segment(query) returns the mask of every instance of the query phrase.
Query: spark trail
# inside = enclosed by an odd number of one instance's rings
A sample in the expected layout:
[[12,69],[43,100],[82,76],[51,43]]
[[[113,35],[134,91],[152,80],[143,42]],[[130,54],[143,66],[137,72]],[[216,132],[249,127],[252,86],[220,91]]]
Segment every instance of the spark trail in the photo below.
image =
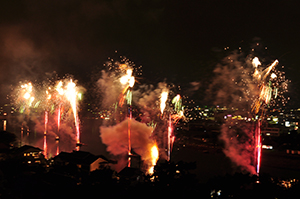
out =
[[76,143],[77,145],[76,150],[78,150],[80,149],[79,144],[80,146],[80,132],[79,121],[77,109],[77,101],[78,91],[75,83],[71,79],[69,83],[68,83],[66,88],[65,95],[68,101],[69,101],[72,108],[74,119],[76,131]]
[[[252,64],[255,69],[255,72],[253,73],[253,77],[259,88],[259,93],[258,97],[256,97],[254,102],[252,105],[252,110],[256,115],[261,109],[261,116],[263,119],[265,111],[265,110],[268,106],[272,98],[276,99],[277,97],[277,88],[274,86],[272,89],[272,80],[273,80],[277,77],[275,73],[270,74],[271,71],[274,70],[275,66],[279,63],[277,59],[269,66],[265,69],[260,72],[259,73],[258,66],[262,64],[261,63],[257,57],[253,57]],[[261,149],[262,144],[261,141],[260,118],[258,118],[255,136],[255,142],[256,148],[255,146],[256,168],[256,173],[258,176],[260,171],[261,153]],[[269,77],[269,80],[267,80],[267,77]]]

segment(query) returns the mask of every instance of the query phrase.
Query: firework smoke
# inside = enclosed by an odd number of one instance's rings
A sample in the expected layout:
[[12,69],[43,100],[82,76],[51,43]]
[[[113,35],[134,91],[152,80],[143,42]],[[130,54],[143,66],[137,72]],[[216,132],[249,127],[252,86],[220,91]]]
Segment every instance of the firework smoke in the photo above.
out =
[[252,124],[243,121],[236,124],[234,119],[233,121],[229,121],[222,125],[220,139],[224,141],[225,146],[223,151],[226,156],[230,158],[232,162],[241,167],[241,169],[249,172],[252,174],[256,174],[255,166],[252,165],[254,159],[253,154],[254,146],[253,137],[252,139],[254,129]]
[[[100,127],[100,136],[103,143],[107,145],[107,151],[113,155],[117,157],[126,157],[128,150],[128,139],[127,135],[128,125],[128,119],[126,119],[114,126]],[[138,154],[139,154],[146,165],[152,165],[151,149],[155,142],[150,138],[153,128],[148,126],[144,123],[139,122],[132,118],[131,123],[131,145],[133,150]],[[127,162],[123,165],[121,161],[117,166],[116,170],[124,168],[126,166]]]

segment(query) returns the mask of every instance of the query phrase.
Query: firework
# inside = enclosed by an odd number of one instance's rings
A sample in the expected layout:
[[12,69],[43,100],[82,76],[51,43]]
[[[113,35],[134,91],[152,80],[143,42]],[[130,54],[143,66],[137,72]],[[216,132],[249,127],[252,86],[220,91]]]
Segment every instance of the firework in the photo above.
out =
[[184,118],[184,106],[182,106],[182,99],[180,95],[178,93],[172,100],[172,102],[174,106],[174,110],[175,114],[172,115],[172,119],[174,124],[178,124],[177,123],[180,119]]
[[56,139],[56,155],[59,155],[59,136],[56,136],[55,141]]
[[169,117],[168,126],[167,137],[168,147],[167,154],[168,152],[167,156],[167,160],[170,161],[171,150],[171,146],[173,146],[173,144],[175,137],[173,135],[173,127],[171,118],[171,114]]
[[159,157],[159,154],[157,145],[156,143],[151,147],[150,151],[151,157],[151,165],[149,169],[148,168],[148,172],[151,176],[154,172],[154,166],[155,166],[157,161]]
[[22,113],[27,109],[31,107],[33,102],[35,98],[33,95],[33,87],[31,82],[29,82],[29,83],[21,85],[21,89],[19,90],[19,94],[17,100],[20,105],[20,110],[19,108],[20,113]]
[[256,133],[255,137],[256,139],[255,143],[256,143],[256,169],[257,175],[259,175],[260,169],[261,155],[261,151],[262,147],[260,146],[262,146],[261,141],[260,123],[259,119],[257,123]]
[[[258,67],[262,64],[256,56],[252,61],[252,64],[255,69],[254,74],[253,72],[254,81],[257,85],[258,88],[259,86],[259,95],[256,97],[254,99],[251,110],[256,114],[261,110],[261,115],[263,115],[265,111],[264,109],[270,105],[271,100],[275,100],[277,98],[278,94],[278,90],[277,86],[279,86],[280,82],[279,83],[280,79],[282,81],[283,80],[276,77],[278,76],[274,73],[276,72],[271,73],[272,70],[276,71],[275,70],[274,68],[279,64],[278,60],[276,60],[269,66],[265,69],[260,71]],[[256,172],[258,176],[260,171],[261,151],[261,138],[260,125],[260,121],[258,118],[257,122],[257,126],[255,136],[255,142],[256,148],[255,146],[256,168]]]
[[76,149],[79,150],[80,138],[80,132],[79,121],[77,109],[78,103],[78,90],[75,83],[71,79],[69,83],[68,83],[65,91],[65,95],[71,106],[73,113],[75,125],[76,131],[76,142],[77,146]]
[[252,76],[253,76],[253,83],[256,84],[259,89],[257,97],[254,96],[254,98],[251,110],[256,114],[261,110],[263,111],[264,108],[269,106],[269,105],[271,101],[276,99],[278,95],[278,87],[284,80],[285,82],[285,78],[277,78],[277,76],[274,72],[270,74],[271,71],[274,70],[275,66],[279,63],[277,59],[269,66],[265,69],[260,71],[259,67],[261,63],[257,57],[256,57],[252,59],[252,64],[255,69],[255,70]]
[[[251,110],[256,114],[260,112],[262,117],[265,111],[265,108],[269,107],[272,100],[275,105],[275,100],[278,96],[278,87],[284,85],[283,88],[286,89],[285,82],[286,84],[285,78],[280,75],[282,74],[274,69],[279,64],[278,60],[276,60],[269,66],[263,70],[258,68],[261,66],[261,63],[257,57],[252,58],[252,64],[255,69],[253,76],[253,82],[257,84],[257,88],[259,88],[258,96],[254,96],[254,98]],[[261,141],[260,122],[260,118],[257,121],[257,127],[255,133],[255,144],[256,170],[258,176],[260,171],[261,153]],[[276,75],[276,71],[278,73],[280,78]],[[275,71],[272,74],[271,71]]]
[[132,76],[133,70],[134,69],[130,68],[125,64],[121,64],[120,67],[121,70],[126,70],[126,74],[124,75],[120,78],[120,82],[124,87],[123,91],[122,92],[121,97],[119,102],[120,106],[123,106],[125,98],[127,101],[128,106],[129,104],[128,110],[129,114],[128,127],[128,167],[130,167],[131,157],[131,129],[132,111],[132,106],[131,108],[132,102],[132,93],[131,88],[134,86],[135,80],[134,76]]
[[44,126],[45,124],[44,129],[44,137],[43,144],[44,142],[43,146],[43,149],[44,155],[47,159],[47,136],[48,120],[48,111],[45,111],[44,122]]
[[161,94],[160,99],[160,106],[161,114],[163,114],[163,112],[166,106],[166,102],[168,98],[168,90],[166,89],[164,89]]
[[[127,104],[130,105],[132,104],[132,92],[130,88],[132,88],[134,85],[135,81],[135,77],[133,76],[132,75],[133,70],[127,66],[126,66],[127,70],[126,68],[126,74],[124,75],[120,78],[120,82],[124,87],[124,88],[121,95],[119,103],[121,107],[122,106],[123,106],[125,99],[127,100]],[[125,68],[123,65],[127,65],[125,64],[124,63],[121,68]]]
[[182,109],[182,100],[180,95],[178,94],[172,99],[172,103],[174,104],[174,109],[177,113],[181,111]]
[[[213,81],[209,88],[215,101],[215,104],[222,104],[233,107],[238,112],[243,111],[250,121],[252,117],[253,123],[248,123],[244,129],[239,127],[245,125],[236,121],[236,128],[244,135],[246,139],[239,139],[240,135],[236,135],[236,139],[234,136],[238,131],[234,132],[232,129],[233,122],[231,120],[227,120],[222,126],[220,138],[226,143],[224,150],[225,154],[232,159],[235,163],[253,174],[259,174],[260,170],[261,155],[261,141],[262,141],[260,129],[267,110],[271,108],[278,109],[281,105],[285,106],[286,101],[285,96],[285,92],[287,92],[287,86],[288,80],[285,79],[284,72],[280,71],[278,60],[273,60],[266,64],[257,57],[249,55],[245,58],[243,53],[235,51],[224,59],[222,63],[217,65],[217,67],[214,71],[217,76]],[[251,128],[248,126],[253,125]]]

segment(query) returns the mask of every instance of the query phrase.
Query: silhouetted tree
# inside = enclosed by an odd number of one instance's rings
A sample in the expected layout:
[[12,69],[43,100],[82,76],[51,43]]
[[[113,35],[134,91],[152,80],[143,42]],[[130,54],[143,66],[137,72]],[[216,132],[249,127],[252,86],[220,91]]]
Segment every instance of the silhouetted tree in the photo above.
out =
[[0,131],[0,150],[7,149],[16,141],[16,135],[12,133],[5,131]]

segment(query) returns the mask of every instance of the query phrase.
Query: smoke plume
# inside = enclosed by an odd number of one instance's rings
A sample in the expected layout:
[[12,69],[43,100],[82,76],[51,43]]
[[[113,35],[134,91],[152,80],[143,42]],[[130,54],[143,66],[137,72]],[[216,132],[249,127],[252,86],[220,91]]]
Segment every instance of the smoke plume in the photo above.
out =
[[223,151],[227,157],[229,157],[233,163],[241,167],[242,170],[249,172],[252,174],[256,174],[255,167],[253,166],[254,156],[254,151],[255,147],[253,139],[254,133],[254,124],[249,122],[241,121],[237,122],[233,120],[228,120],[221,126],[221,134],[219,138],[224,142],[225,147]]
[[[128,122],[130,122],[131,132],[131,146],[134,152],[141,156],[141,158],[147,166],[151,158],[150,154],[150,150],[154,143],[155,142],[151,139],[151,135],[154,128],[148,126],[144,123],[139,122],[134,119],[130,120],[126,119],[114,126],[100,126],[100,136],[104,144],[107,145],[107,151],[111,154],[116,157],[123,157],[127,155],[128,151]],[[128,162],[120,161],[116,168],[123,168]],[[118,158],[119,161],[123,158]]]
[[[214,70],[215,76],[207,91],[208,95],[206,100],[214,103],[214,105],[218,105],[222,107],[226,107],[231,115],[233,111],[235,115],[240,115],[247,118],[251,116],[250,109],[252,101],[252,96],[256,96],[256,90],[258,89],[251,84],[249,84],[251,75],[249,67],[250,62],[246,60],[244,54],[235,51],[223,59],[222,63],[218,64]],[[252,122],[249,122],[227,119],[221,127],[221,133],[219,137],[224,143],[224,147],[223,151],[226,156],[230,158],[232,162],[243,170],[247,171],[253,174],[255,173],[255,168],[253,167],[254,151],[253,143],[254,130]]]

